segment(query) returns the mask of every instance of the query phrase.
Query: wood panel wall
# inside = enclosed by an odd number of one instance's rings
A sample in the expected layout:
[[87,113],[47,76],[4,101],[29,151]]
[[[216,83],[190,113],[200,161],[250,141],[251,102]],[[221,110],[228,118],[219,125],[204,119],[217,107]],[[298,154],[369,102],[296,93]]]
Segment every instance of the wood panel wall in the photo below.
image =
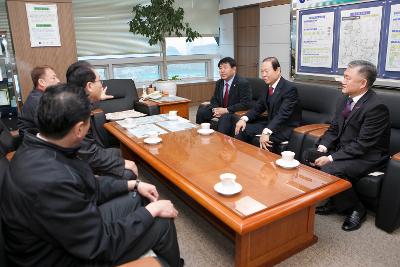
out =
[[[57,75],[62,82],[65,82],[65,74],[69,65],[77,60],[77,55],[73,14],[72,13],[72,0],[50,0],[46,1],[32,0],[27,1],[19,0],[7,0],[8,12],[12,39],[14,46],[17,70],[22,100],[24,101],[33,87],[30,75],[31,70],[36,66],[45,64],[52,66],[55,70]],[[30,39],[28,23],[25,4],[29,2],[35,2],[43,4],[57,4],[58,15],[60,35],[61,47],[38,47],[32,48],[30,44]]]
[[193,101],[189,104],[192,106],[198,105],[203,102],[208,101],[210,101],[211,98],[214,93],[215,87],[215,81],[208,81],[206,82],[192,83],[178,84],[177,87],[177,95],[191,100]]

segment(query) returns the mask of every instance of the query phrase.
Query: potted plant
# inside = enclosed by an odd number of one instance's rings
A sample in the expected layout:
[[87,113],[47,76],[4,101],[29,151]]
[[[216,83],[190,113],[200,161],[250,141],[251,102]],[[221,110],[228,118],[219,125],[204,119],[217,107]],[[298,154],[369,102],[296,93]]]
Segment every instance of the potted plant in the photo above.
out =
[[[198,32],[193,30],[188,24],[184,22],[184,10],[180,7],[176,9],[173,6],[175,0],[151,0],[151,5],[137,5],[132,8],[132,19],[129,23],[130,27],[129,31],[135,34],[139,34],[149,38],[149,45],[153,45],[160,44],[163,61],[161,77],[164,81],[158,84],[169,82],[168,78],[166,52],[166,37],[172,37],[170,36],[179,37],[186,36],[186,42],[191,42],[196,38],[201,36]],[[172,82],[175,87],[175,93],[176,91],[176,86],[175,82]]]

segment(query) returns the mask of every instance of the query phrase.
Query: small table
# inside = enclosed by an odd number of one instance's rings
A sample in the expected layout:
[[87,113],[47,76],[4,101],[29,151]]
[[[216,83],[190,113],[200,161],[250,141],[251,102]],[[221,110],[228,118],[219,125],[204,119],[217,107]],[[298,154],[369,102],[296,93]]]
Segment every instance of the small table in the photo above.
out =
[[[140,158],[153,169],[162,176],[160,180],[166,180],[197,203],[199,207],[193,206],[199,213],[214,222],[217,227],[232,237],[235,241],[235,267],[269,266],[277,263],[316,242],[317,238],[314,234],[315,207],[316,203],[351,187],[349,182],[304,165],[291,169],[284,169],[276,165],[277,155],[216,132],[209,136],[199,136],[195,129],[177,132],[172,132],[161,135],[163,141],[156,145],[148,145],[143,143],[143,139],[136,138],[116,123],[105,123],[105,128],[121,141],[121,150],[126,157],[135,156]],[[214,186],[219,180],[219,175],[225,172],[234,172],[237,176],[237,181],[244,187],[241,192],[232,196],[221,195],[214,191]],[[268,207],[256,213],[247,216],[242,214],[235,209],[236,202],[246,196],[250,197]]]
[[191,100],[183,98],[181,99],[183,100],[173,101],[165,101],[149,100],[143,101],[144,104],[148,106],[158,106],[160,110],[160,114],[164,114],[169,112],[170,111],[178,111],[178,116],[180,116],[184,118],[189,119],[189,104]]

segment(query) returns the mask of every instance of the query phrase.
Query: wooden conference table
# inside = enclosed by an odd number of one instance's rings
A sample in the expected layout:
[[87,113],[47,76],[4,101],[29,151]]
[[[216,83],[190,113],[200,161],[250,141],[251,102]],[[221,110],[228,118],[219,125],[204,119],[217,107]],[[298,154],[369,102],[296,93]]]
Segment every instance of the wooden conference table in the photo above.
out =
[[[122,151],[133,153],[153,168],[166,179],[186,194],[234,233],[235,249],[235,266],[266,266],[275,264],[316,242],[317,238],[314,234],[315,205],[316,203],[351,187],[351,183],[303,165],[293,169],[284,169],[276,165],[277,155],[216,132],[209,136],[200,136],[195,129],[177,132],[170,132],[161,136],[163,140],[160,144],[152,145],[145,144],[142,139],[135,138],[126,130],[114,122],[105,124],[105,128],[121,141]],[[237,174],[237,182],[241,184],[244,190],[234,196],[225,196],[214,191],[214,185],[219,182],[219,175],[226,172]],[[235,209],[235,202],[247,196],[268,207],[256,213],[246,216]]]

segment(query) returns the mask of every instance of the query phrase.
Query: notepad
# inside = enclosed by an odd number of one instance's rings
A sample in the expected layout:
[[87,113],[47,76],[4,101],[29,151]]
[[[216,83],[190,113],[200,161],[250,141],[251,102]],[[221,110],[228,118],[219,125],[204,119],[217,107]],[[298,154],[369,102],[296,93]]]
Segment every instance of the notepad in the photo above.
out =
[[252,198],[250,196],[246,196],[242,198],[235,202],[235,209],[245,216],[248,216],[255,213],[265,209],[268,207]]

